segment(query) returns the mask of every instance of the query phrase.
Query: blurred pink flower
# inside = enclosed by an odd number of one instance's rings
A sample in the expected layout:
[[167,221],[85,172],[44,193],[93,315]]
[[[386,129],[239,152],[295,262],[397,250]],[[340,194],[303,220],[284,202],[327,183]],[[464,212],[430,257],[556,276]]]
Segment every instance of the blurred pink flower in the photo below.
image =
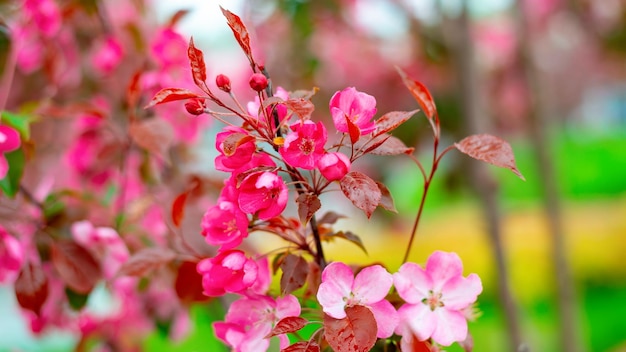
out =
[[151,44],[151,48],[153,56],[163,69],[175,67],[182,67],[188,65],[188,59],[186,54],[188,46],[187,42],[180,34],[170,27],[166,27],[158,31]]
[[345,155],[339,152],[333,152],[325,154],[319,159],[317,163],[317,167],[323,176],[330,181],[340,180],[344,176],[350,171],[351,165],[349,158]]
[[8,283],[14,281],[17,277],[21,269],[22,264],[24,260],[24,250],[20,242],[14,237],[7,233],[5,229],[0,225],[0,284]]
[[341,91],[336,92],[331,99],[329,105],[334,124],[337,130],[344,133],[349,133],[348,125],[346,119],[348,119],[358,127],[362,135],[368,134],[374,131],[376,127],[373,118],[376,113],[376,101],[374,97],[368,94],[358,91],[353,87],[348,87]]
[[97,45],[92,55],[92,62],[95,69],[102,75],[106,75],[112,72],[121,62],[124,54],[124,50],[120,42],[115,37],[108,37]]
[[0,179],[3,179],[7,174],[9,166],[4,154],[10,152],[17,150],[21,146],[20,135],[16,130],[11,127],[4,125],[0,125]]
[[350,267],[341,262],[333,262],[326,267],[322,274],[322,282],[318,288],[317,298],[324,312],[335,319],[342,319],[346,317],[345,308],[351,306],[359,305],[367,307],[373,313],[378,329],[377,337],[386,338],[391,336],[398,323],[398,314],[390,302],[385,299],[393,283],[392,275],[380,265],[375,265],[364,268],[355,277]]
[[52,0],[25,0],[23,7],[30,21],[40,32],[45,38],[50,38],[56,34],[61,27],[61,12],[58,7],[56,2]]
[[75,241],[90,251],[101,263],[105,279],[113,279],[122,265],[129,257],[129,252],[124,242],[119,235],[113,228],[105,227],[94,227],[91,222],[85,220],[73,223],[71,227],[71,232]]
[[256,172],[246,177],[242,182],[239,188],[238,204],[242,211],[248,214],[257,214],[260,220],[267,220],[281,214],[285,208],[288,200],[288,189],[281,177],[272,172]]
[[239,250],[227,250],[219,252],[216,257],[204,259],[197,264],[197,270],[203,277],[202,283],[205,295],[212,297],[222,296],[226,293],[244,293],[255,284],[258,276],[258,265],[253,259],[246,257],[245,253]]
[[285,137],[284,144],[279,150],[285,161],[291,166],[309,170],[314,168],[316,163],[324,153],[324,146],[327,140],[327,134],[326,129],[322,122],[315,123],[309,120],[304,121],[299,121],[291,125],[292,132]]
[[467,335],[467,322],[463,311],[476,301],[478,295],[482,290],[481,279],[475,274],[470,274],[466,279],[462,275],[462,262],[456,253],[451,253],[436,251],[428,258],[425,270],[415,263],[406,263],[401,266],[398,272],[393,275],[394,283],[400,297],[407,302],[398,311],[400,318],[400,323],[396,331],[399,335],[414,335],[420,340],[432,339],[443,346],[447,346],[456,341],[464,341]]
[[206,242],[212,245],[219,246],[221,250],[231,249],[237,247],[248,234],[247,230],[249,222],[245,213],[241,211],[236,204],[228,201],[221,201],[216,205],[209,208],[203,216],[201,225],[202,229],[202,234],[205,238]]

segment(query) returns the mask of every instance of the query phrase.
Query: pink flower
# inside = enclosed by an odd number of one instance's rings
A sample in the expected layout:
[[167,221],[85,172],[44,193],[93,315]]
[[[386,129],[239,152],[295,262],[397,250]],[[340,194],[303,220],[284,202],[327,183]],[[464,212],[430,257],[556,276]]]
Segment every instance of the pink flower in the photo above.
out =
[[428,258],[425,270],[415,263],[406,263],[401,266],[398,272],[393,275],[394,283],[399,294],[407,303],[399,309],[400,324],[396,332],[401,335],[413,334],[420,340],[431,338],[436,342],[446,347],[456,341],[464,341],[467,335],[467,322],[463,311],[476,301],[478,295],[482,290],[481,279],[475,274],[470,274],[466,279],[462,275],[462,262],[456,253],[449,253],[436,251]]
[[248,214],[257,214],[260,220],[267,220],[281,214],[286,206],[288,198],[288,189],[281,177],[272,172],[257,172],[246,177],[242,182],[239,188],[238,204],[241,210]]
[[317,163],[317,167],[323,176],[330,181],[340,180],[344,176],[350,171],[351,163],[348,157],[342,153],[336,152],[328,153],[324,155],[319,159]]
[[236,248],[248,234],[247,228],[249,223],[246,214],[242,212],[236,204],[226,201],[222,201],[207,210],[202,219],[202,234],[205,238],[206,242],[212,245],[221,246],[221,250]]
[[257,280],[258,274],[258,264],[252,259],[246,257],[244,252],[237,250],[227,250],[219,253],[216,257],[204,259],[198,263],[197,268],[198,272],[203,276],[202,284],[204,289],[204,294],[211,297],[221,296],[228,292],[231,293],[243,293],[249,288],[254,285]]
[[0,226],[0,284],[11,282],[16,279],[21,269],[21,266],[24,259],[24,251],[19,241],[14,237],[8,234],[3,227]]
[[339,262],[333,262],[325,268],[322,274],[322,282],[318,288],[317,298],[325,313],[336,319],[342,319],[346,317],[345,308],[350,306],[361,305],[370,309],[376,321],[378,329],[377,337],[386,338],[391,336],[398,323],[398,314],[390,302],[385,299],[393,283],[392,275],[380,265],[369,266],[360,271],[355,278],[351,269],[346,264]]
[[114,229],[109,227],[94,227],[91,222],[85,220],[73,223],[71,227],[71,232],[73,237],[76,242],[89,250],[101,262],[105,278],[110,279],[114,278],[124,262],[128,259],[130,255],[125,243]]
[[60,30],[62,22],[61,13],[55,1],[51,0],[26,0],[23,5],[25,11],[34,25],[37,27],[44,37],[49,38],[55,35]]
[[121,61],[124,55],[123,48],[119,41],[113,37],[108,37],[97,46],[93,54],[92,60],[94,68],[101,74],[104,75],[108,74],[116,68]]
[[374,131],[376,127],[373,118],[376,112],[376,101],[374,97],[365,93],[357,91],[354,87],[349,87],[341,91],[336,92],[330,100],[330,109],[334,124],[337,130],[344,133],[349,133],[348,125],[346,119],[350,119],[361,131],[361,135],[365,135]]
[[19,133],[14,129],[8,126],[4,125],[0,125],[0,179],[2,179],[6,176],[8,172],[9,166],[4,154],[18,149],[21,143]]
[[153,56],[162,68],[179,68],[188,65],[188,60],[186,55],[181,55],[181,53],[187,53],[188,42],[178,33],[170,27],[166,27],[159,31],[156,35],[151,44],[151,49]]
[[[216,137],[216,148],[220,153],[215,160],[215,167],[217,170],[229,172],[236,170],[249,162],[256,150],[255,139],[249,135],[247,131],[239,127],[232,126],[228,126],[224,128],[223,132],[218,133]],[[236,143],[230,141],[229,138],[236,138],[235,133],[244,139],[238,140],[244,142],[237,145]],[[234,145],[232,146],[225,147],[225,142],[229,142]],[[235,149],[233,150],[228,150],[228,148]]]
[[[288,317],[298,317],[301,312],[301,307],[296,297],[290,294],[283,297],[273,298],[266,296],[258,296],[244,297],[234,302],[230,306],[224,322],[214,322],[214,329],[216,336],[227,344],[236,352],[256,352],[267,351],[271,341],[265,337],[272,331],[273,326],[281,319]],[[283,334],[278,336],[281,350],[287,347],[289,343],[287,336]]]
[[309,170],[314,168],[316,163],[324,153],[324,148],[327,138],[327,132],[322,122],[315,123],[309,120],[296,122],[290,126],[293,132],[288,134],[285,138],[284,144],[279,150],[280,154],[289,165]]

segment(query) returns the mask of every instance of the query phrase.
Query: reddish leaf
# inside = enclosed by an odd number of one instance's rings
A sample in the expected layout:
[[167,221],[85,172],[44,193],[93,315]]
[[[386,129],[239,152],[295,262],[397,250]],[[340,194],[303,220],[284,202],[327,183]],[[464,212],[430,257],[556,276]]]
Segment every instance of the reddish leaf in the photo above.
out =
[[141,93],[141,89],[139,84],[142,72],[138,70],[132,77],[128,87],[126,95],[127,101],[129,106],[134,108],[137,104]]
[[392,131],[408,120],[416,113],[420,110],[417,109],[412,111],[396,111],[390,112],[384,115],[377,120],[376,121],[376,129],[373,135],[374,137],[382,134],[387,133]]
[[298,115],[300,119],[309,119],[313,112],[315,107],[313,103],[309,100],[301,98],[293,99],[295,98],[291,98],[284,102],[288,109],[292,111],[297,115]]
[[304,193],[299,195],[295,202],[298,204],[298,210],[299,218],[302,224],[307,224],[313,216],[321,207],[321,203],[319,199],[316,195],[309,193]]
[[181,20],[187,15],[191,12],[187,9],[181,9],[172,15],[167,24],[168,27],[172,27],[176,26],[179,22]]
[[395,207],[394,201],[392,196],[389,190],[383,183],[376,181],[376,183],[378,186],[381,192],[381,199],[379,203],[380,206],[387,210],[392,212],[397,213],[397,209]]
[[292,99],[297,99],[301,98],[306,100],[310,100],[319,90],[319,87],[315,87],[311,90],[297,90],[289,93],[289,97]]
[[426,87],[421,83],[409,77],[403,70],[398,67],[395,67],[402,78],[405,85],[421,107],[425,114],[429,119],[432,119],[436,111],[436,107],[432,96]]
[[408,147],[399,139],[393,136],[385,135],[381,136],[389,136],[375,148],[368,152],[375,155],[396,155],[405,154],[409,155],[413,153],[414,148]]
[[281,350],[281,352],[320,352],[320,346],[316,343],[312,341],[299,341]]
[[186,89],[178,88],[165,88],[157,92],[150,102],[145,108],[149,108],[159,104],[175,101],[193,98],[200,98],[201,96],[193,92]]
[[373,347],[376,342],[377,328],[376,322],[372,313],[367,307],[357,305],[345,308],[347,317],[343,319],[336,319],[324,314],[324,336],[326,340],[335,352],[367,352]]
[[272,274],[275,275],[282,264],[284,260],[289,254],[289,252],[285,251],[284,252],[280,252],[273,258],[271,268],[272,266]]
[[251,135],[243,133],[237,133],[233,133],[228,136],[223,142],[223,146],[222,147],[223,151],[226,156],[231,156],[235,154],[237,148],[241,145],[247,142],[255,140],[255,137]]
[[186,201],[188,197],[188,192],[185,192],[178,195],[174,201],[172,205],[172,215],[171,213],[173,224],[177,227],[179,227],[181,223],[184,216],[184,209]]
[[89,252],[83,247],[72,241],[59,241],[51,246],[51,256],[52,262],[56,270],[67,286],[77,293],[86,294],[90,292],[100,278],[101,274],[100,266]]
[[202,277],[196,269],[197,263],[188,261],[185,261],[179,266],[175,282],[175,291],[180,300],[185,303],[202,302],[206,301],[211,298],[203,294]]
[[314,297],[317,295],[317,291],[321,282],[321,270],[319,265],[314,261],[308,262],[309,270],[306,282],[306,287],[304,297]]
[[176,257],[175,253],[168,249],[156,247],[152,247],[150,248],[145,248],[132,255],[122,266],[118,272],[118,276],[142,276],[150,271],[170,262]]
[[330,211],[326,213],[320,218],[317,220],[318,225],[326,224],[330,224],[331,225],[336,223],[339,219],[346,218],[346,217],[340,214],[336,213],[332,211]]
[[333,233],[333,237],[337,237],[345,239],[355,244],[366,254],[368,253],[362,241],[359,236],[355,234],[350,231],[340,231],[334,234]]
[[237,183],[237,187],[239,187],[243,181],[244,180],[249,176],[258,172],[273,171],[277,170],[275,166],[256,166],[258,167],[253,167],[252,169],[245,171],[237,175],[236,179]]
[[364,211],[367,217],[370,217],[380,202],[382,194],[375,181],[370,178],[366,175],[357,171],[353,171],[345,175],[340,181],[340,186],[345,196],[358,208]]
[[345,117],[351,142],[353,144],[354,144],[359,141],[359,140],[361,136],[361,132],[358,126],[346,115]]
[[459,345],[462,347],[465,352],[469,352],[473,351],[474,347],[474,343],[472,335],[468,332],[465,340],[463,341],[459,341]]
[[32,311],[39,315],[40,311],[48,296],[48,280],[41,266],[28,262],[23,266],[17,279],[14,285],[16,297],[19,304],[22,308]]
[[193,79],[195,84],[202,89],[205,84],[206,78],[206,68],[204,60],[202,51],[198,49],[194,46],[193,37],[191,37],[189,43],[187,54],[190,61],[191,68]]
[[306,281],[309,267],[305,259],[300,256],[289,254],[284,259],[280,265],[281,270],[283,271],[280,282],[281,294],[288,294],[302,287]]
[[152,118],[150,119],[144,120],[131,123],[129,130],[129,134],[135,143],[149,152],[169,163],[168,151],[174,140],[174,133],[168,122],[158,118]]
[[297,331],[303,328],[308,322],[306,319],[299,317],[292,316],[290,317],[286,317],[277,322],[275,326],[272,330],[265,338],[270,338],[281,334],[292,333]]
[[517,169],[512,149],[509,143],[497,137],[486,134],[468,136],[458,143],[453,144],[461,152],[468,155],[473,158],[483,161],[496,166],[510,169],[514,173],[523,180],[526,180],[518,169]]
[[254,65],[254,61],[250,44],[250,40],[248,32],[240,17],[225,9],[220,6],[221,11],[227,20],[228,24],[232,31],[237,41],[249,60],[252,66]]

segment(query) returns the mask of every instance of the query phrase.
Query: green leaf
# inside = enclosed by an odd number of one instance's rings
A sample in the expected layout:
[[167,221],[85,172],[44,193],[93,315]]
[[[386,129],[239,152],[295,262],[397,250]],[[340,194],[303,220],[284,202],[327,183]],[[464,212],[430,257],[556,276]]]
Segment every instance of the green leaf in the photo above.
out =
[[1,119],[2,123],[7,125],[13,128],[19,132],[22,140],[30,140],[30,122],[32,121],[32,117],[25,115],[12,113],[7,111],[3,111],[1,115]]
[[68,300],[69,305],[72,309],[76,311],[80,311],[86,304],[89,297],[89,294],[84,294],[78,293],[74,291],[70,288],[65,286],[65,290],[66,296]]
[[23,172],[25,161],[24,151],[20,148],[12,152],[4,154],[9,165],[9,169],[7,175],[0,182],[0,187],[6,196],[11,198],[15,196],[19,190],[20,182]]

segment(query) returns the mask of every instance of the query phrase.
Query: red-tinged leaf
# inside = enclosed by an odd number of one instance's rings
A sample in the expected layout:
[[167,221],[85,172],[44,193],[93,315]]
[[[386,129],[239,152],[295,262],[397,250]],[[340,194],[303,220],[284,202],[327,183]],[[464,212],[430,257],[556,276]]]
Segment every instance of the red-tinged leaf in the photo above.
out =
[[234,155],[238,147],[243,144],[250,141],[254,141],[255,137],[251,135],[237,132],[238,133],[233,133],[228,136],[223,142],[222,148],[225,155],[230,156]]
[[308,322],[306,319],[299,317],[292,316],[290,317],[286,317],[278,321],[275,326],[272,330],[265,338],[270,338],[281,334],[292,333],[297,331],[303,328]]
[[314,297],[317,295],[317,291],[321,282],[321,269],[319,265],[314,261],[308,262],[309,270],[306,282],[306,287],[304,297]]
[[299,341],[281,350],[280,352],[320,352],[320,347],[316,342],[310,341]]
[[285,257],[280,266],[283,273],[280,280],[281,294],[289,294],[303,286],[306,281],[309,267],[306,260],[300,256],[290,254]]
[[371,311],[366,307],[359,305],[346,307],[346,318],[342,319],[336,319],[324,314],[324,336],[326,340],[335,352],[368,352],[375,345],[377,338],[377,324]]
[[384,115],[377,120],[376,121],[376,129],[373,135],[375,137],[392,131],[408,120],[416,113],[420,110],[418,109],[411,111],[396,111],[390,112]]
[[313,103],[309,100],[301,98],[295,99],[291,98],[284,102],[288,109],[294,112],[301,119],[305,120],[310,118],[315,108]]
[[354,144],[360,140],[361,134],[360,128],[346,115],[345,117],[351,142],[353,144]]
[[376,148],[370,150],[368,149],[369,153],[376,155],[384,155],[388,156],[395,155],[405,154],[409,155],[413,153],[414,148],[408,147],[399,139],[393,136],[383,135],[381,136],[388,136],[384,141],[376,146]]
[[14,285],[16,297],[19,304],[22,308],[32,311],[38,315],[39,315],[42,307],[48,296],[48,281],[41,265],[36,265],[31,262],[28,262],[23,266],[17,279]]
[[299,218],[302,224],[306,225],[312,217],[321,207],[321,203],[319,199],[316,195],[309,193],[304,193],[299,195],[295,202],[298,204],[298,210]]
[[428,118],[431,119],[433,118],[436,112],[436,107],[432,96],[426,87],[421,83],[413,79],[406,74],[403,70],[398,67],[396,68],[402,79],[405,85],[410,92],[416,100]]
[[320,218],[317,220],[318,225],[328,224],[331,225],[336,223],[339,219],[346,218],[346,216],[336,213],[332,211],[330,211],[326,213]]
[[187,15],[190,11],[186,9],[181,9],[183,10],[178,10],[169,20],[167,25],[168,27],[172,27],[176,26],[179,22],[181,20]]
[[387,210],[392,212],[397,213],[397,209],[395,207],[394,201],[392,196],[389,190],[383,183],[376,181],[376,183],[378,186],[381,192],[381,199],[379,203],[380,206]]
[[461,152],[468,155],[473,158],[483,161],[496,166],[510,169],[514,173],[523,180],[526,180],[518,169],[517,169],[512,149],[510,145],[504,140],[494,136],[486,134],[481,134],[467,137],[458,143],[453,144]]
[[189,90],[180,88],[165,88],[157,92],[150,102],[145,108],[147,109],[156,105],[174,101],[183,100],[193,98],[200,98],[201,96]]
[[228,24],[232,31],[237,41],[249,60],[252,66],[254,65],[254,61],[251,48],[249,34],[247,30],[240,17],[225,9],[220,6],[221,11],[227,20]]
[[141,89],[139,84],[142,72],[138,70],[133,76],[128,86],[126,95],[127,101],[129,106],[135,108],[139,100],[141,93]]
[[237,175],[236,180],[236,186],[239,187],[241,183],[247,177],[253,174],[260,172],[272,171],[276,170],[276,167],[272,166],[259,166],[243,172]]
[[302,99],[309,100],[319,91],[319,87],[313,87],[313,89],[311,90],[298,90],[289,93],[289,97],[292,99],[297,99],[301,98]]
[[83,247],[72,241],[59,241],[51,246],[51,256],[52,262],[56,270],[66,285],[74,291],[81,294],[87,294],[91,291],[101,276],[101,270],[99,265],[91,254]]
[[179,266],[176,277],[175,284],[175,291],[181,302],[185,303],[204,302],[211,299],[203,294],[202,275],[198,273],[196,268],[197,264],[196,262],[185,261]]
[[340,187],[346,197],[358,208],[364,211],[367,217],[370,218],[380,201],[382,194],[375,181],[370,178],[366,175],[357,171],[353,171],[345,175],[340,181]]
[[273,259],[272,262],[272,274],[275,275],[285,259],[289,254],[289,252],[285,251],[286,252],[281,252],[277,254],[276,255]]
[[368,253],[360,237],[350,231],[340,231],[336,233],[331,237],[337,237],[345,239],[351,242],[359,247],[365,254],[369,254]]
[[403,337],[401,344],[401,352],[431,352],[431,346],[429,342],[425,341],[420,341],[416,336],[411,333],[407,332]]
[[170,262],[177,257],[175,253],[168,249],[156,247],[152,247],[143,249],[132,255],[122,266],[118,272],[117,276],[135,276],[139,277],[143,276],[150,271]]
[[173,224],[177,227],[179,227],[181,223],[184,216],[184,209],[188,196],[188,192],[185,192],[178,195],[175,199],[172,205],[172,209],[171,213]]
[[191,37],[189,43],[188,50],[187,54],[190,61],[191,69],[194,82],[197,86],[203,89],[205,84],[206,78],[206,68],[202,51],[196,48],[193,41],[193,37]]
[[129,133],[133,141],[139,146],[154,155],[169,163],[168,151],[174,140],[174,133],[171,126],[164,120],[157,118],[153,118],[145,120],[132,122],[129,128]]

